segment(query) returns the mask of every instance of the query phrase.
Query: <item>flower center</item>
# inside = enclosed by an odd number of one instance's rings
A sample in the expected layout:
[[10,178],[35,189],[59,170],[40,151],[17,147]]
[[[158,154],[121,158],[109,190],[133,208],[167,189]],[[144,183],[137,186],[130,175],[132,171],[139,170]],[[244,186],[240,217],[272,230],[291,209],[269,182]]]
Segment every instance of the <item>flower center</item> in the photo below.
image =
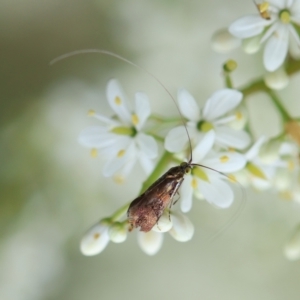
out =
[[137,132],[135,128],[133,127],[126,127],[118,126],[120,127],[115,127],[111,129],[111,132],[119,135],[126,135],[134,137],[135,136]]
[[199,121],[197,125],[198,130],[202,131],[203,132],[207,132],[214,128],[212,123],[204,121]]
[[195,168],[192,170],[192,174],[196,176],[200,179],[204,181],[209,182],[209,179],[206,173],[200,168]]
[[290,23],[291,17],[289,10],[283,9],[285,10],[281,10],[279,14],[279,17],[282,23],[286,24]]

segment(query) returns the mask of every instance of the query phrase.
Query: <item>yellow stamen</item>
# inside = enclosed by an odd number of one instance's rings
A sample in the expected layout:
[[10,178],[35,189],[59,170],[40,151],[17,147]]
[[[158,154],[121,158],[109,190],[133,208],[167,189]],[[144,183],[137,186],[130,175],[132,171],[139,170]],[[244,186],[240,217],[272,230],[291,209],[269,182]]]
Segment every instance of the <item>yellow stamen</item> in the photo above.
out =
[[115,99],[115,104],[117,105],[121,105],[122,101],[120,97],[118,96],[116,96]]
[[100,233],[95,233],[93,236],[96,241],[100,236]]
[[88,116],[94,116],[96,112],[94,111],[96,110],[92,110],[92,109],[88,111]]
[[209,179],[207,175],[203,170],[204,169],[202,169],[198,167],[199,168],[194,168],[192,172],[192,173],[200,179],[204,181],[209,182]]
[[139,119],[137,115],[136,114],[132,114],[131,119],[132,119],[132,123],[136,126],[139,122]]
[[262,18],[267,19],[265,20],[270,20],[271,18],[270,14],[268,10],[269,10],[269,4],[268,2],[264,2],[260,4],[256,4],[257,7]]
[[229,161],[229,157],[225,155],[221,157],[220,156],[220,161],[221,163],[225,163]]
[[92,148],[90,152],[91,157],[96,158],[98,156],[98,152],[96,148]]
[[285,10],[284,10],[280,12],[280,19],[282,23],[286,24],[290,23],[291,18],[290,13],[289,11]]
[[239,111],[238,110],[235,114],[237,120],[241,120],[243,116],[243,114]]
[[115,175],[113,178],[113,179],[115,183],[120,185],[124,183],[125,179],[123,176],[119,175]]
[[120,150],[117,154],[118,159],[119,158],[123,157],[126,151],[124,149]]
[[196,189],[198,185],[197,181],[194,177],[191,182],[191,185],[193,189]]

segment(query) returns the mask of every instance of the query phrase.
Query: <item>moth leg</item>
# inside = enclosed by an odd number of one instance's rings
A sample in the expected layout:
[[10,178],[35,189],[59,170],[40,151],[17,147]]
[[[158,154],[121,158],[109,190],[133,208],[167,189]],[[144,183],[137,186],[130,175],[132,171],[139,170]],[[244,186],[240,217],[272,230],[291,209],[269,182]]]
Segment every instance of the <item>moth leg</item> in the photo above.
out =
[[180,195],[178,191],[177,192],[177,193],[179,197],[171,204],[174,205],[179,201],[180,197]]

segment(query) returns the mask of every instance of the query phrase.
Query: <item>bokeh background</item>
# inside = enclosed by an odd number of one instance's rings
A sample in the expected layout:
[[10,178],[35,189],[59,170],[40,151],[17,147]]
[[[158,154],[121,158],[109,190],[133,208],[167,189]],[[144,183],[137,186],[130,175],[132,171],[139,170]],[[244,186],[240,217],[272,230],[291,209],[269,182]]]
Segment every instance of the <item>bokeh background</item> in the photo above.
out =
[[[234,299],[297,300],[300,294],[300,273],[299,262],[290,262],[283,256],[283,247],[300,218],[300,206],[296,203],[284,201],[271,192],[247,191],[247,198],[239,199],[233,208],[226,211],[217,210],[202,202],[196,202],[190,216],[196,228],[195,237],[189,243],[178,243],[167,235],[160,253],[152,257],[145,255],[137,245],[134,232],[124,244],[110,243],[103,253],[94,257],[83,257],[79,250],[79,242],[84,231],[97,220],[110,214],[117,208],[138,194],[144,174],[137,168],[122,186],[101,175],[102,159],[91,159],[88,151],[76,143],[79,132],[88,125],[96,123],[85,114],[92,108],[104,114],[112,114],[105,99],[106,82],[111,78],[118,78],[131,99],[136,91],[144,91],[149,95],[153,112],[167,116],[178,116],[175,106],[160,86],[147,74],[113,58],[94,54],[73,57],[49,67],[49,63],[53,58],[70,51],[88,48],[106,49],[120,54],[144,67],[157,76],[175,96],[178,88],[186,87],[202,104],[215,89],[223,87],[221,65],[228,58],[235,58],[240,66],[233,79],[237,86],[247,83],[252,77],[264,75],[260,53],[249,57],[239,49],[229,54],[216,54],[211,49],[211,37],[216,30],[227,26],[241,15],[256,11],[251,0],[213,0],[209,1],[159,0],[98,0],[89,1],[71,0],[0,0],[0,72],[1,76],[0,149],[0,300],[12,300],[147,299]],[[262,133],[269,135],[278,133],[280,122],[267,98],[257,95],[248,101],[252,127],[257,136]],[[299,76],[294,76],[288,88],[280,93],[287,107],[294,115],[298,112]],[[212,243],[207,241],[227,222],[243,199],[247,205],[234,224]]]

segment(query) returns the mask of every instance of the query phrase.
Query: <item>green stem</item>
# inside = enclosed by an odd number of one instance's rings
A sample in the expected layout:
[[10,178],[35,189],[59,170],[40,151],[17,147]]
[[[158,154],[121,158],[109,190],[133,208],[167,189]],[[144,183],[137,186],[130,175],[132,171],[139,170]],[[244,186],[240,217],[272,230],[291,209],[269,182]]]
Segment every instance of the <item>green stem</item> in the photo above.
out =
[[287,111],[283,106],[280,101],[278,97],[274,91],[270,89],[267,89],[266,91],[271,98],[274,104],[281,113],[282,117],[284,122],[291,121],[292,119],[292,118]]
[[224,72],[225,80],[225,84],[227,88],[231,88],[232,90],[233,86],[232,79],[231,80],[230,73],[228,72]]

